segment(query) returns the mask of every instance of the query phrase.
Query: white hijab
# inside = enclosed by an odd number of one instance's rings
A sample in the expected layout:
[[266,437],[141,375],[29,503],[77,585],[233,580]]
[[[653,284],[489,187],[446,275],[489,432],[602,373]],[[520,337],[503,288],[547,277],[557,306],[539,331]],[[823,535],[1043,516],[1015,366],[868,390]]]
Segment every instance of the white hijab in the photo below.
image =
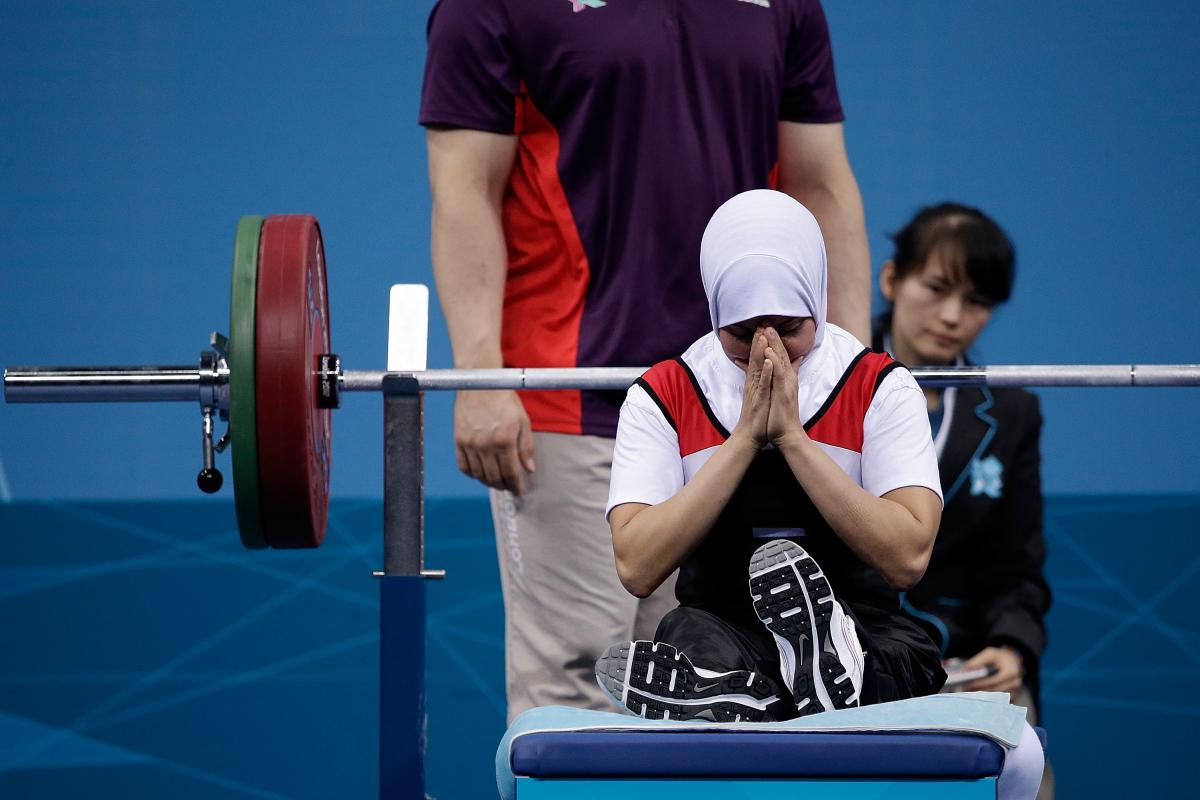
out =
[[812,317],[816,324],[815,346],[819,347],[824,337],[827,299],[826,280],[826,254],[822,235],[816,219],[804,206],[786,194],[770,190],[751,190],[737,195],[720,206],[709,221],[702,238],[700,255],[702,279],[709,304],[710,316],[714,330],[748,319],[765,315]]
[[715,333],[721,327],[763,315],[812,317],[816,324],[814,347],[801,366],[798,383],[800,416],[805,419],[817,410],[831,389],[825,353],[827,290],[825,246],[818,222],[804,206],[786,194],[770,190],[752,190],[738,194],[723,204],[712,216],[702,238],[700,259],[703,285],[706,293],[714,332],[699,339],[685,355],[716,415],[730,431],[740,415],[745,373],[726,356]]

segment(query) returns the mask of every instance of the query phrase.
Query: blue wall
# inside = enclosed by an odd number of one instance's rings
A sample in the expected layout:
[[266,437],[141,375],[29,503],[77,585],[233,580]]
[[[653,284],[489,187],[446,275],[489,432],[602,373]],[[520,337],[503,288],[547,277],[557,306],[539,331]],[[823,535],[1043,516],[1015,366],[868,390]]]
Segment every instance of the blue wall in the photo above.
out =
[[[0,364],[192,363],[213,328],[228,329],[228,265],[235,222],[241,213],[313,211],[323,222],[331,271],[334,342],[349,369],[381,368],[385,361],[386,287],[393,282],[430,282],[423,133],[415,123],[428,2],[85,2],[5,0],[0,15]],[[1191,2],[1154,3],[1132,15],[1126,3],[1050,4],[863,3],[828,0],[852,156],[864,193],[875,263],[886,256],[886,238],[920,203],[950,197],[983,205],[1008,227],[1018,244],[1021,262],[1016,298],[997,318],[978,351],[992,362],[1197,362],[1199,281],[1192,264],[1200,232],[1200,124],[1200,16]],[[191,498],[199,457],[196,409],[182,404],[171,407],[0,407],[0,498]],[[1200,437],[1199,390],[1044,390],[1046,485],[1052,492],[1188,492],[1200,489],[1192,447]],[[341,497],[380,494],[380,399],[355,395],[336,416],[334,492]],[[429,402],[429,493],[479,496],[480,490],[454,469],[447,396]],[[434,313],[430,364],[451,363],[441,318]],[[569,13],[565,0],[547,0],[547,13]]]

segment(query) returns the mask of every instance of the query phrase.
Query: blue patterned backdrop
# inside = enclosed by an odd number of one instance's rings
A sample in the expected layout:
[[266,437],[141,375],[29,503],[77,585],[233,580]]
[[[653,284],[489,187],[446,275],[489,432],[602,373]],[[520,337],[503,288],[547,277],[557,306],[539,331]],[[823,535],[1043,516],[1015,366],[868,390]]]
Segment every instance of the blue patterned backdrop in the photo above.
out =
[[[208,503],[17,503],[0,508],[0,797],[326,798],[371,796],[376,792],[378,700],[377,587],[370,573],[380,565],[381,505],[376,501],[336,501],[328,539],[319,551],[251,553],[238,545],[231,506]],[[1200,605],[1200,496],[1051,498],[1047,512],[1050,576],[1056,595],[1044,675],[1045,720],[1062,797],[1173,795],[1191,779],[1191,731],[1200,716],[1200,629],[1194,616]],[[491,758],[503,730],[502,613],[488,511],[484,501],[430,502],[428,564],[448,569],[448,579],[430,584],[428,626],[429,788],[439,798],[480,798],[494,795]]]

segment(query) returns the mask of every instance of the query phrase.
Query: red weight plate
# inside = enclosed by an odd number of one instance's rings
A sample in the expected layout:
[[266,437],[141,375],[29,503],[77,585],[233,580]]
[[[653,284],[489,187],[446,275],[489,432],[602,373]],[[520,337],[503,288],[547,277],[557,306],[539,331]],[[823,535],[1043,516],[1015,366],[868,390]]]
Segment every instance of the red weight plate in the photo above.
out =
[[276,548],[317,547],[326,533],[330,487],[331,445],[331,411],[316,407],[316,371],[319,354],[330,352],[329,318],[323,244],[316,218],[306,215],[268,216],[262,225],[256,307],[256,405],[259,475],[263,532],[269,546]]

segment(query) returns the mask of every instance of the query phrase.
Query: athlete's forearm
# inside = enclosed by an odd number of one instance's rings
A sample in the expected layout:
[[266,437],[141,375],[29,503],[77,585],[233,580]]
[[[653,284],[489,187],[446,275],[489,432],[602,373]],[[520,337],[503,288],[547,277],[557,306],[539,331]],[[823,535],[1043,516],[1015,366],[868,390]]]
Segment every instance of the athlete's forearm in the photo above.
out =
[[753,441],[736,434],[726,440],[683,488],[668,500],[653,506],[643,506],[631,516],[619,512],[623,507],[614,508],[610,517],[618,575],[626,589],[638,597],[648,596],[669,576],[708,534],[736,490],[758,450]]
[[[794,475],[832,529],[858,557],[881,574],[890,586],[902,590],[910,588],[924,575],[940,519],[940,503],[934,493],[922,487],[907,487],[877,498],[855,482],[807,436],[796,436],[777,443]],[[906,504],[890,499],[893,494],[903,498]]]

